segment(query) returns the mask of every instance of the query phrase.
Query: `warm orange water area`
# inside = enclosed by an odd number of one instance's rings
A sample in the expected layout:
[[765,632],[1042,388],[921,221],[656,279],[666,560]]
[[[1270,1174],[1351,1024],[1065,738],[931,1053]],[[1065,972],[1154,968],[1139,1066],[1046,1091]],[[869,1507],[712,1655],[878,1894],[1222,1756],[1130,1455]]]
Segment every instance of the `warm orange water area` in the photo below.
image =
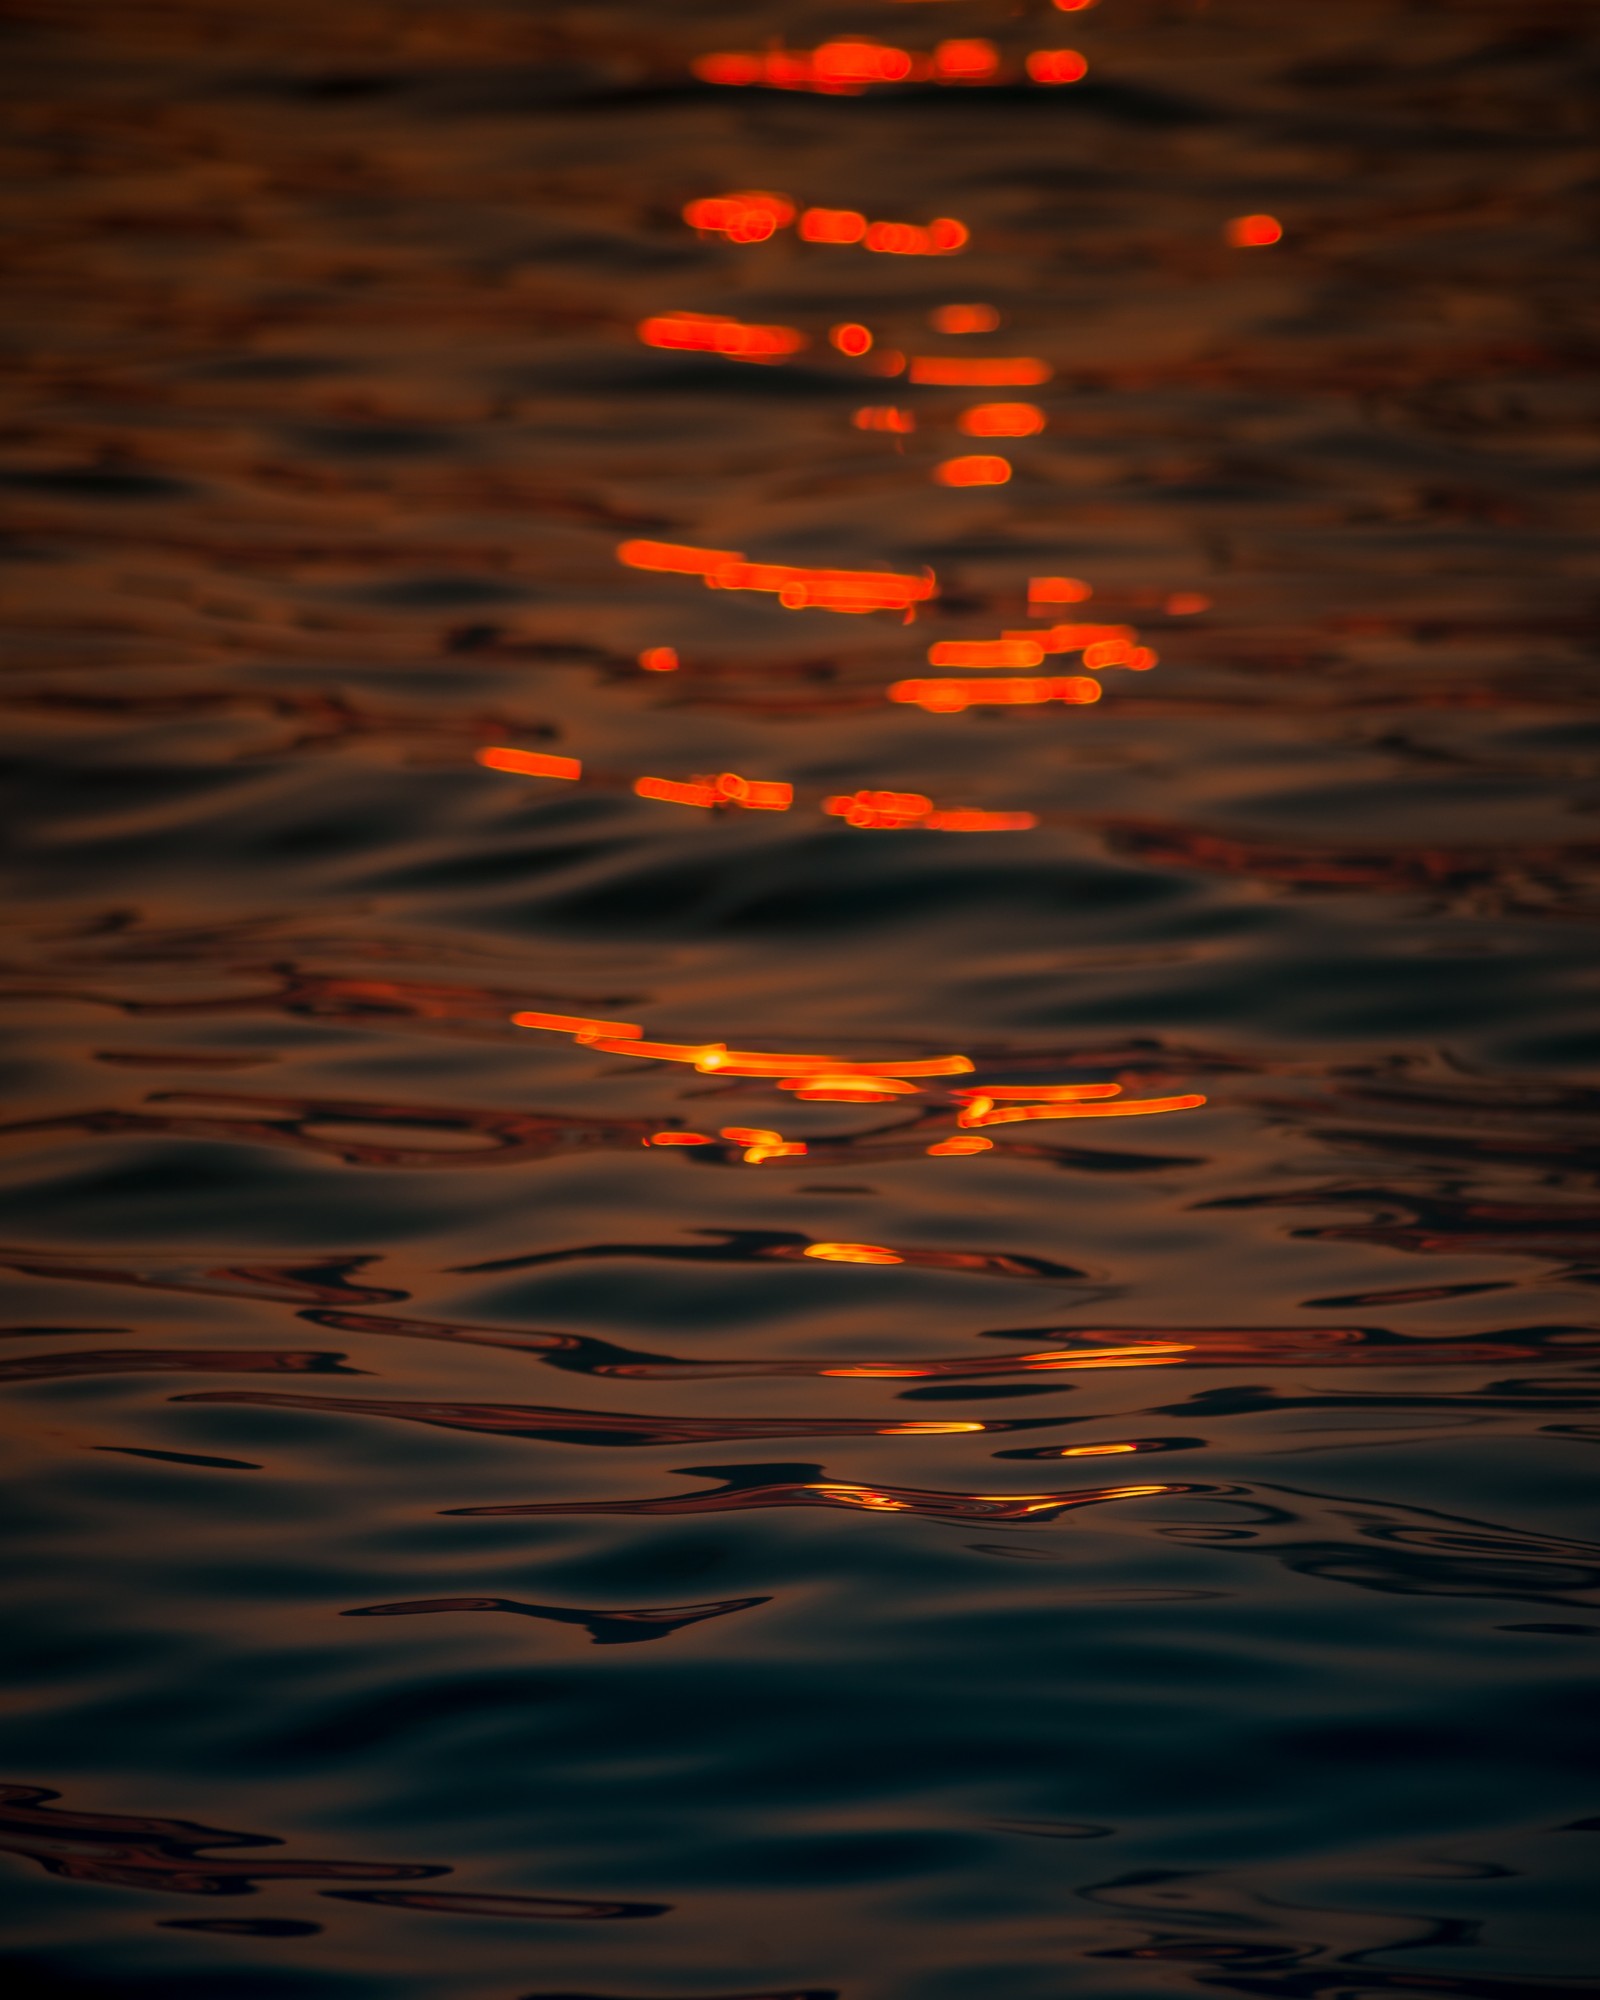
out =
[[1600,1173],[1600,718],[1592,103],[1600,13],[1582,0],[821,0],[554,5],[551,0],[9,0],[3,14],[2,717],[9,796],[0,1404],[8,1521],[0,1755],[0,1996],[61,2000],[1595,2000]]

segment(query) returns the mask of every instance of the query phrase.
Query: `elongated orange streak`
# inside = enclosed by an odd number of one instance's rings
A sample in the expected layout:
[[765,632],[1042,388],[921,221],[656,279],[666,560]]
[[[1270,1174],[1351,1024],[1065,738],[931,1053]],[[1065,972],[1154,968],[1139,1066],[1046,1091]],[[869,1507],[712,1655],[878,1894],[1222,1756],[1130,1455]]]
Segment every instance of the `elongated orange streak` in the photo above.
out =
[[892,702],[917,705],[932,713],[957,713],[972,705],[1032,705],[1054,701],[1079,706],[1100,701],[1102,692],[1098,682],[1082,676],[1046,676],[986,682],[948,679],[938,680],[905,680],[892,684],[887,695]]
[[979,437],[1020,437],[1033,435],[1043,431],[1047,422],[1045,414],[1037,405],[1024,402],[1001,402],[974,406],[960,414],[957,427],[967,435]]
[[982,1091],[954,1090],[951,1096],[972,1101],[982,1097],[986,1103],[1002,1099],[1020,1099],[1032,1102],[1064,1102],[1105,1099],[1121,1095],[1123,1086],[1113,1083],[1080,1083],[1076,1084],[1048,1085],[985,1086]]
[[643,1028],[635,1024],[533,1010],[522,1010],[510,1016],[514,1025],[570,1033],[583,1037],[604,1036],[618,1040],[643,1037]]
[[1270,214],[1258,213],[1233,218],[1226,226],[1226,239],[1232,247],[1265,247],[1279,242],[1284,235],[1283,225]]
[[663,1131],[651,1135],[647,1143],[656,1147],[673,1147],[698,1146],[715,1144],[716,1140],[711,1136],[692,1132],[676,1131]]
[[883,1246],[854,1243],[832,1242],[819,1242],[807,1246],[803,1253],[805,1257],[818,1260],[844,1263],[885,1265],[903,1263],[905,1258],[899,1253]]
[[935,468],[934,477],[939,483],[954,487],[994,486],[1009,482],[1012,476],[1012,465],[1005,458],[993,455],[966,455],[942,462]]
[[861,241],[867,250],[884,254],[907,255],[947,255],[959,250],[970,240],[970,230],[955,218],[937,218],[925,228],[907,223],[882,221],[870,223]]
[[933,68],[938,80],[978,81],[988,79],[997,73],[1000,63],[999,52],[992,42],[982,39],[954,39],[941,42],[933,50]]
[[999,640],[938,642],[928,649],[928,664],[941,667],[1022,669],[1040,665],[1045,656],[1045,648],[1033,634],[1006,634]]
[[928,1146],[925,1150],[929,1156],[959,1156],[976,1154],[993,1148],[993,1142],[975,1134],[971,1135],[956,1135]]
[[677,574],[704,575],[719,567],[744,561],[740,552],[705,548],[643,539],[634,539],[621,543],[617,550],[618,560],[627,566],[648,571]]
[[788,197],[763,190],[747,190],[725,196],[704,198],[688,202],[682,212],[684,220],[698,230],[711,233],[727,233],[734,241],[760,241],[770,237],[777,228],[787,226],[795,217],[795,205]]
[[491,747],[477,750],[474,760],[483,767],[512,774],[577,781],[582,775],[582,765],[579,759],[545,753],[528,752],[506,747]]
[[632,789],[641,798],[709,809],[718,803],[717,787],[704,782],[684,783],[648,776],[635,779]]
[[970,1058],[959,1054],[930,1058],[880,1062],[844,1062],[833,1056],[781,1054],[727,1049],[717,1045],[699,1065],[707,1073],[775,1077],[826,1076],[830,1077],[889,1078],[926,1077],[970,1073],[974,1066]]
[[937,386],[976,386],[989,387],[1037,385],[1050,380],[1055,370],[1050,363],[1035,357],[972,357],[916,356],[911,359],[909,378],[912,382]]
[[1088,72],[1088,63],[1079,51],[1069,49],[1032,51],[1025,57],[1025,66],[1030,79],[1038,84],[1053,85],[1071,84],[1080,81]]
[[925,795],[881,790],[863,789],[852,795],[834,795],[824,800],[823,811],[834,816],[848,817],[857,812],[886,814],[914,820],[933,811],[933,801]]
[[1029,811],[989,812],[971,809],[951,809],[931,814],[919,823],[928,830],[963,833],[981,833],[1029,830],[1037,826],[1037,816]]
[[637,1039],[622,1039],[615,1036],[597,1033],[584,1033],[578,1038],[586,1045],[606,1053],[622,1054],[660,1061],[682,1062],[698,1067],[702,1060],[712,1055],[721,1048],[721,1044],[681,1045]]
[[[1122,625],[1061,623],[1042,631],[1026,632],[1007,632],[1004,636],[1009,639],[1032,638],[1049,655],[1081,651],[1102,642],[1115,642],[1124,654],[1131,654],[1136,634],[1134,627]],[[1105,663],[1125,664],[1121,659],[1114,662],[1109,660]]]
[[754,563],[737,556],[703,569],[704,580],[710,588],[776,593],[785,609],[819,608],[856,614],[891,609],[906,611],[936,594],[936,580],[930,571],[918,577],[892,573]]
[[715,789],[720,800],[751,810],[788,810],[793,801],[793,785],[780,782],[747,780],[733,773],[722,773],[715,781]]
[[765,361],[780,359],[807,346],[808,336],[796,329],[782,326],[747,324],[727,317],[680,312],[650,317],[638,323],[638,336],[643,343],[654,348],[713,353],[736,360]]
[[1212,599],[1204,594],[1196,592],[1178,592],[1170,595],[1166,600],[1164,608],[1169,616],[1185,616],[1203,613],[1212,607]]
[[804,1096],[816,1093],[851,1092],[886,1100],[898,1095],[920,1094],[920,1086],[903,1080],[875,1077],[851,1070],[842,1064],[838,1069],[824,1073],[809,1073],[781,1078],[779,1088]]
[[1028,585],[1029,602],[1074,603],[1087,600],[1093,594],[1091,586],[1080,579],[1062,576],[1030,577]]
[[860,242],[868,229],[868,218],[862,213],[854,210],[813,207],[803,211],[799,218],[798,233],[803,240],[816,243],[849,244]]
[[987,304],[952,304],[936,308],[929,314],[929,322],[936,331],[948,335],[958,335],[993,331],[1000,323],[1000,315],[997,309]]
[[976,1101],[958,1116],[958,1125],[976,1127],[1036,1120],[1071,1118],[1098,1118],[1157,1114],[1196,1108],[1205,1104],[1208,1100],[1201,1094],[1185,1094],[1172,1097],[1107,1103],[1053,1103],[980,1109]]

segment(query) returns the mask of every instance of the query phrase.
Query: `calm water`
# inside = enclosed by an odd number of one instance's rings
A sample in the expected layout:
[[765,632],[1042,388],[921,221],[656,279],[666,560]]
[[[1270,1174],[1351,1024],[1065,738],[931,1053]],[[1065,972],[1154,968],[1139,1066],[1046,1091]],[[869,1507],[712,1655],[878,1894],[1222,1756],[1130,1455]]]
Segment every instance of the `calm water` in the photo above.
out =
[[[1600,1431],[1595,1014],[1600,717],[1594,572],[1593,0],[1102,0],[1102,5],[517,4],[517,0],[8,0],[7,745],[12,784],[4,1409],[13,1512],[0,1828],[13,1991],[135,2000],[1345,2000],[1595,1995],[1597,1530],[1589,1476]],[[932,712],[886,698],[936,647],[1068,620],[1133,627],[1155,670],[1105,666],[1097,704]],[[819,44],[844,29],[912,49],[989,36],[999,80],[834,94],[698,82],[697,56]],[[618,561],[631,539],[938,580],[916,614],[834,611]],[[948,257],[694,233],[684,203],[741,189],[971,235]],[[634,1058],[509,1019],[519,1009],[626,1023],[655,1039],[913,1069],[878,1094]],[[771,365],[643,344],[637,323],[678,309],[800,331],[810,344]],[[955,1123],[971,1089],[1012,1110],[1076,1083],[1207,1102],[1146,1117]],[[1037,819],[1028,830],[851,825],[820,803],[864,789]],[[796,787],[789,812],[658,802],[630,785],[728,772]],[[1045,384],[975,389],[913,381],[915,356],[1047,361]],[[1042,433],[974,439],[957,419],[985,400],[1031,401]],[[485,769],[486,746],[581,759],[581,782]],[[1019,78],[1024,53],[1076,47],[1090,72],[1072,87]],[[1000,453],[1009,483],[950,487],[939,465]],[[1231,248],[1230,218],[1279,217],[1276,246]],[[948,303],[991,305],[995,329],[935,331]],[[1092,586],[1077,606],[1027,601],[1043,576]],[[860,407],[911,413],[913,431],[854,427]],[[827,344],[842,322],[874,332],[865,359]],[[806,1144],[763,1159],[725,1127]]]

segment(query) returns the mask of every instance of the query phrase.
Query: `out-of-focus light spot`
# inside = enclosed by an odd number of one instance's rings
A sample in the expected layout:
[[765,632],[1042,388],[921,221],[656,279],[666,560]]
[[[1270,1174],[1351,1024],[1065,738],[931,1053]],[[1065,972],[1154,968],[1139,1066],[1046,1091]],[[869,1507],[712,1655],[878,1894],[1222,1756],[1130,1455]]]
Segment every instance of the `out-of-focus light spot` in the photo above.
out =
[[678,574],[705,575],[722,565],[741,562],[744,557],[738,552],[636,539],[619,544],[617,556],[624,565],[643,570]]
[[951,304],[936,308],[929,316],[929,321],[935,330],[947,336],[987,332],[996,329],[1000,323],[1000,314],[995,307],[984,304]]
[[886,1247],[858,1243],[824,1242],[808,1245],[803,1253],[805,1257],[818,1260],[843,1263],[885,1265],[903,1263],[905,1258],[899,1253]]
[[974,1100],[956,1121],[963,1126],[986,1126],[1047,1119],[1079,1119],[1147,1115],[1197,1108],[1208,1102],[1202,1094],[1185,1094],[1146,1100],[1123,1099],[1107,1103],[1051,1103],[996,1107],[981,1098]]
[[780,228],[792,222],[796,214],[795,204],[786,196],[763,190],[747,190],[723,196],[702,198],[689,202],[682,211],[684,220],[691,226],[705,233],[724,233],[736,242],[753,242],[767,240]]
[[768,1159],[806,1155],[808,1151],[807,1143],[778,1141],[777,1143],[760,1143],[749,1146],[744,1150],[743,1159],[746,1164],[759,1164]]
[[947,254],[963,248],[970,240],[970,231],[965,224],[955,218],[936,218],[928,225],[928,234],[936,252]]
[[786,609],[822,608],[839,612],[863,614],[880,610],[907,611],[936,594],[937,584],[931,571],[919,577],[887,572],[815,568],[777,564],[756,564],[737,557],[702,570],[708,588],[773,592]]
[[939,386],[1003,387],[1037,385],[1049,380],[1054,372],[1052,365],[1036,357],[987,357],[915,356],[910,362],[910,379],[916,383]]
[[724,1139],[743,1145],[774,1144],[784,1144],[782,1134],[772,1129],[738,1126],[720,1128],[720,1136]]
[[866,406],[856,410],[851,420],[856,429],[904,434],[915,432],[916,424],[914,413],[894,406]]
[[1005,633],[1007,639],[1032,639],[1041,646],[1045,654],[1051,655],[1084,650],[1097,642],[1119,642],[1131,650],[1137,637],[1134,627],[1099,623],[1091,624],[1060,623],[1042,631]]
[[1167,614],[1173,616],[1183,616],[1198,615],[1212,608],[1213,600],[1204,594],[1196,592],[1178,592],[1169,595],[1165,602],[1164,608]]
[[747,324],[724,316],[676,312],[647,318],[639,323],[636,333],[644,344],[661,349],[711,353],[735,360],[766,362],[779,360],[807,346],[809,338],[797,329],[781,326]]
[[981,437],[1022,437],[1036,434],[1044,430],[1047,420],[1045,414],[1038,406],[1023,402],[1000,402],[974,406],[962,412],[958,418],[958,428],[967,435]]
[[954,1156],[969,1155],[993,1149],[993,1142],[975,1135],[956,1135],[928,1146],[925,1151],[931,1156]]
[[752,810],[788,811],[793,801],[793,786],[787,783],[748,780],[731,773],[723,773],[715,780],[715,790],[721,800]]
[[873,345],[873,335],[869,328],[859,323],[844,323],[830,328],[828,337],[830,342],[839,352],[852,357],[864,355],[870,351]]
[[1261,213],[1241,216],[1231,219],[1226,226],[1226,240],[1233,247],[1263,247],[1279,242],[1284,234],[1283,226],[1276,217]]
[[632,789],[641,798],[708,809],[717,803],[718,793],[713,785],[703,782],[684,783],[648,776],[635,779]]
[[1108,1443],[1060,1447],[1057,1455],[1061,1457],[1090,1457],[1127,1454],[1137,1452],[1139,1448],[1135,1443]]
[[703,81],[724,86],[749,86],[763,80],[764,66],[761,56],[752,54],[725,52],[707,54],[694,59],[691,65],[692,72]]
[[993,486],[1007,483],[1012,477],[1011,463],[1003,457],[979,454],[962,456],[942,462],[934,469],[934,477],[939,483],[953,487]]
[[1131,650],[1122,664],[1130,671],[1147,671],[1155,667],[1159,661],[1159,655],[1155,650],[1146,646],[1137,646]]
[[920,818],[933,811],[933,801],[925,795],[876,789],[863,789],[852,795],[836,795],[825,799],[823,807],[824,812],[834,816],[849,818],[858,813],[888,815],[909,820]]
[[1050,702],[1081,705],[1099,702],[1102,692],[1099,682],[1080,676],[1046,676],[999,681],[931,680],[905,680],[894,683],[887,692],[891,702],[917,705],[932,713],[957,713],[972,705],[1033,705]]
[[1053,603],[1073,603],[1088,600],[1093,593],[1090,585],[1077,578],[1062,577],[1033,577],[1028,580],[1028,597],[1030,602]]
[[1113,1083],[1085,1083],[1060,1085],[986,1086],[982,1091],[966,1090],[952,1090],[951,1096],[971,1103],[982,1099],[987,1106],[998,1099],[1021,1099],[1037,1102],[1070,1102],[1111,1098],[1121,1094],[1123,1086]]
[[838,1057],[734,1050],[718,1045],[702,1053],[697,1065],[704,1073],[782,1078],[806,1075],[815,1077],[894,1078],[942,1076],[971,1073],[974,1066],[968,1057],[958,1054],[939,1057],[882,1062],[842,1062]]
[[907,223],[882,221],[869,224],[862,241],[866,250],[886,254],[911,255],[945,255],[961,249],[971,238],[965,225],[952,218],[939,218],[925,228]]
[[507,747],[488,747],[475,752],[475,761],[485,768],[523,776],[535,776],[575,781],[583,775],[581,761],[570,757],[523,751]]
[[779,1088],[803,1097],[818,1096],[833,1098],[858,1095],[877,1101],[887,1101],[897,1096],[921,1094],[921,1085],[901,1080],[858,1075],[845,1068],[838,1073],[786,1077],[779,1080]]
[[698,1146],[715,1144],[716,1140],[710,1136],[692,1132],[672,1131],[663,1131],[651,1135],[647,1143],[657,1147],[688,1146]]
[[1098,0],[1053,0],[1053,4],[1058,11],[1067,12],[1085,11],[1096,4]]
[[1030,812],[988,812],[970,809],[951,809],[930,814],[921,824],[928,830],[962,833],[982,833],[1030,830],[1038,825],[1037,816]]
[[970,1420],[952,1420],[946,1421],[924,1420],[885,1425],[878,1434],[889,1436],[898,1435],[939,1435],[984,1432],[988,1427],[980,1421]]
[[819,82],[858,84],[902,81],[911,74],[912,58],[906,50],[862,39],[843,38],[820,45],[811,56],[813,73]]
[[681,1062],[698,1067],[713,1056],[722,1045],[684,1045],[644,1040],[627,1040],[596,1034],[585,1034],[578,1037],[581,1041],[606,1053],[625,1054],[651,1060]]
[[1021,669],[1039,666],[1045,657],[1044,648],[1032,637],[1006,638],[1000,640],[939,642],[928,649],[928,664],[939,667]]
[[1069,49],[1032,51],[1025,57],[1025,65],[1029,76],[1035,83],[1049,85],[1071,84],[1080,81],[1088,73],[1088,63],[1080,52]]
[[635,1024],[532,1010],[524,1010],[512,1014],[511,1019],[516,1026],[569,1033],[585,1038],[600,1036],[618,1040],[640,1038],[643,1034],[642,1026]]
[[1101,671],[1111,667],[1123,665],[1134,649],[1126,640],[1118,638],[1097,641],[1085,647],[1083,653],[1083,665],[1091,671]]
[[867,217],[859,211],[813,207],[803,211],[799,218],[798,233],[803,240],[816,243],[849,244],[858,242],[865,236],[868,226]]
[[959,80],[968,81],[988,80],[998,72],[1000,60],[998,50],[992,42],[976,38],[947,40],[937,44],[933,52],[934,75],[941,81]]
[[681,664],[675,648],[660,646],[645,649],[638,656],[638,664],[644,671],[659,672],[677,671]]

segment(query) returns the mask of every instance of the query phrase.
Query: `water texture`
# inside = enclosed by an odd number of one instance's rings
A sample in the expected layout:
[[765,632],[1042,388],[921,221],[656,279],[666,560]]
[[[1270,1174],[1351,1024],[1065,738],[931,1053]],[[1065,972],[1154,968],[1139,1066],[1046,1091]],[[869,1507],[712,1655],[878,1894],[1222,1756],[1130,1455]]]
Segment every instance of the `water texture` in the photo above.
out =
[[[1600,19],[1589,0],[1162,0],[554,5],[531,0],[5,0],[5,731],[9,813],[3,1387],[10,1506],[0,1820],[9,1991],[120,2000],[1593,2000],[1600,1604],[1596,930],[1600,878],[1593,123]],[[705,81],[699,58],[814,49],[845,31],[912,52],[987,40],[997,66],[838,90]],[[946,675],[928,650],[1076,621],[1130,631],[1030,660],[1079,699],[924,707],[889,690]],[[970,238],[943,252],[689,227],[685,203],[745,191]],[[685,349],[636,331],[677,312],[805,336],[767,358]],[[850,609],[700,566],[863,572],[901,608]],[[629,1040],[815,1056],[797,1069],[630,1057]],[[1038,361],[1045,379],[973,387],[927,379],[979,358]],[[1003,399],[1044,426],[996,438],[962,413]],[[1073,49],[1081,81],[1032,82],[1024,56]],[[952,486],[941,465],[1002,456],[1005,483]],[[721,552],[662,569],[627,543]],[[1230,242],[1230,222],[1262,214],[1282,240]],[[722,776],[794,788],[766,810]],[[613,1029],[514,1026],[523,1010]]]

